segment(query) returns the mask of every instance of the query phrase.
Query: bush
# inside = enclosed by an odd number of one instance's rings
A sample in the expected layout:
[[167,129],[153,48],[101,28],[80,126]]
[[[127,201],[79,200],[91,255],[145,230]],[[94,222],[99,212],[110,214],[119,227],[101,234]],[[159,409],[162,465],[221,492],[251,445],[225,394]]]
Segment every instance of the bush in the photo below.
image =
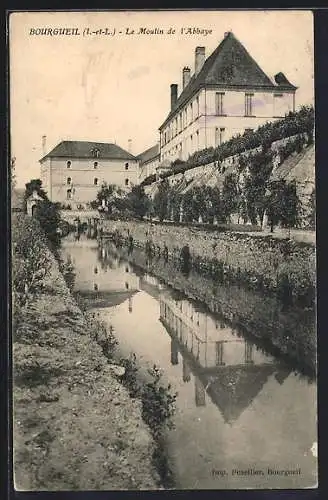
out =
[[176,409],[176,403],[177,393],[171,394],[171,384],[165,386],[161,385],[162,372],[154,365],[152,369],[148,373],[153,377],[153,381],[144,386],[141,397],[142,403],[142,416],[144,420],[151,429],[155,436],[160,435],[165,425],[169,428],[173,428],[172,418]]

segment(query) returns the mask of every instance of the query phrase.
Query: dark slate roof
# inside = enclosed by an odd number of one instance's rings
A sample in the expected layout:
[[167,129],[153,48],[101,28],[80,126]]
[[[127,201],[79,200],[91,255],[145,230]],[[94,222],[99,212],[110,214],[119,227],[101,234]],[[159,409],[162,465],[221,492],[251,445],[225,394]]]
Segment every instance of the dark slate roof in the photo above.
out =
[[62,141],[49,153],[43,157],[40,161],[42,161],[49,157],[82,158],[90,158],[94,159],[95,157],[92,151],[95,149],[99,149],[99,159],[113,159],[134,160],[137,158],[114,143],[108,143],[81,141]]
[[137,157],[140,161],[140,163],[141,165],[156,158],[160,154],[159,145],[160,144],[156,144],[156,145],[146,150],[138,155]]
[[202,87],[216,86],[221,86],[226,88],[233,87],[251,89],[283,90],[295,91],[296,87],[290,83],[281,72],[277,76],[276,84],[265,74],[238,39],[234,36],[232,32],[229,32],[210,56],[207,58],[198,74],[192,76],[189,83],[180,95],[174,107],[160,128],[161,129],[174,114],[178,110],[187,103],[192,96]]

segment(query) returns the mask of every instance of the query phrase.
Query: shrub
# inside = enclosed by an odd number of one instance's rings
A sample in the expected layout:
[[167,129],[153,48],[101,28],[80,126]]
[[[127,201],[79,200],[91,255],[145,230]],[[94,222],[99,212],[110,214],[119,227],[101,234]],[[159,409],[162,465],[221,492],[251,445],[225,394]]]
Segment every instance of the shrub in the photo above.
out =
[[154,365],[152,369],[149,370],[149,374],[153,377],[153,381],[145,385],[143,389],[141,398],[142,402],[142,416],[145,422],[149,425],[155,436],[160,435],[163,429],[163,425],[169,428],[173,428],[172,418],[176,409],[176,403],[177,393],[171,394],[171,386],[169,383],[167,386],[161,385],[162,372]]

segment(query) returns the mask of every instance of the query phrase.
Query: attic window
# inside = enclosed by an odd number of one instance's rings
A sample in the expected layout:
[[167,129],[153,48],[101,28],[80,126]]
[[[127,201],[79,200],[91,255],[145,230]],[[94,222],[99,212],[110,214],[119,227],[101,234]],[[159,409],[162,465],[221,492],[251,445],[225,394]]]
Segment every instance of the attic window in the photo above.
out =
[[274,94],[274,97],[277,98],[282,98],[283,96],[283,94]]
[[67,161],[67,168],[70,168],[71,166],[71,161]]
[[128,170],[129,168],[129,164],[127,163],[125,163],[125,170]]
[[95,170],[98,166],[98,162],[94,162],[94,168]]
[[91,151],[93,157],[98,158],[99,158],[100,154],[100,152],[98,148],[93,148]]

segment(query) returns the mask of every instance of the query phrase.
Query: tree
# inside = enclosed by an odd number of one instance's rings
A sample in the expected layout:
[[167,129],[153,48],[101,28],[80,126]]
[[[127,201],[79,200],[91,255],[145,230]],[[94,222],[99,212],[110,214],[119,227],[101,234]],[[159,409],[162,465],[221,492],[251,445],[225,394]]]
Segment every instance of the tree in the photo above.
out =
[[39,201],[37,204],[36,213],[36,217],[39,221],[41,227],[45,233],[52,248],[55,249],[60,245],[60,239],[58,231],[61,219],[60,216],[60,203],[54,203],[47,199],[43,201]]
[[289,228],[295,227],[298,225],[301,206],[296,190],[296,183],[295,181],[288,183],[284,180],[280,180],[276,181],[272,181],[268,186],[267,202],[266,202],[268,221],[271,227],[271,233],[275,225],[281,224],[282,227]]
[[25,208],[25,212],[26,210],[26,203],[28,198],[32,195],[34,191],[42,198],[45,200],[48,200],[47,194],[42,187],[42,181],[39,179],[33,179],[26,183],[25,186],[24,202]]
[[35,215],[53,250],[58,247],[60,241],[58,231],[60,223],[60,204],[51,202],[48,198],[46,193],[42,187],[42,181],[39,179],[33,179],[29,182],[25,184],[26,187],[24,197],[25,203],[35,190],[37,193],[43,200],[37,202]]
[[223,210],[222,210],[225,221],[235,212],[237,211],[238,205],[239,194],[235,174],[230,174],[225,177],[222,192],[222,206]]
[[289,228],[297,227],[299,223],[299,220],[301,212],[301,204],[298,195],[297,196],[296,182],[294,179],[291,183],[285,184],[284,188],[283,197],[281,201],[282,207],[282,214],[281,221],[282,227]]
[[284,195],[285,187],[285,181],[281,180],[277,181],[272,181],[269,183],[266,198],[266,205],[268,221],[272,233],[274,226],[278,225],[281,220],[283,207],[282,206],[282,200]]
[[127,195],[125,199],[126,207],[132,214],[138,218],[142,219],[146,214],[149,210],[150,206],[150,200],[145,193],[143,186],[137,185],[138,186],[133,186],[131,190]]
[[159,184],[158,189],[154,198],[153,204],[155,216],[157,216],[161,222],[168,216],[168,202],[169,190],[170,190],[169,186],[169,182],[165,179]]
[[92,201],[90,205],[94,209],[98,209],[102,207],[105,202],[106,211],[110,214],[116,209],[122,208],[123,191],[117,186],[113,184],[108,184],[104,182],[101,187],[97,194],[96,200]]

